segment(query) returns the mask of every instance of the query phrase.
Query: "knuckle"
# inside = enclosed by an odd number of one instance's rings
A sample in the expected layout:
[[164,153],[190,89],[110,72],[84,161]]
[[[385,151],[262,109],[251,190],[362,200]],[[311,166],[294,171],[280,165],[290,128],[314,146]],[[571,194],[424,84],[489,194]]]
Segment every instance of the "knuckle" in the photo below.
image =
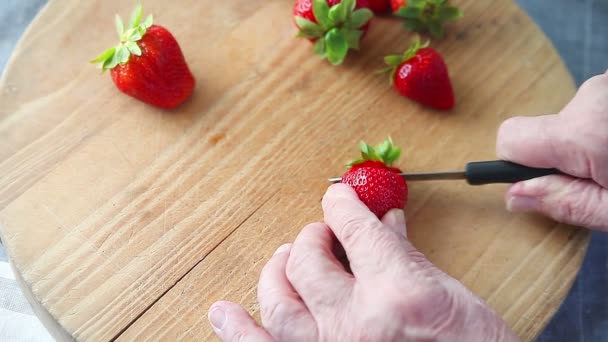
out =
[[597,190],[598,189],[588,187],[580,181],[575,181],[570,185],[570,189],[558,198],[558,202],[556,208],[556,219],[564,222],[587,225],[594,221],[594,217],[597,213],[593,207],[599,200],[596,195],[600,195]]
[[600,74],[602,75],[597,75],[590,78],[585,81],[581,86],[581,91],[587,91],[591,90],[593,91],[608,92],[608,75],[606,74]]
[[608,77],[607,73],[602,75],[598,75],[588,79],[580,86],[580,93],[584,95],[586,99],[586,103],[591,111],[604,117],[608,117]]
[[416,286],[413,291],[403,298],[398,304],[405,316],[407,322],[412,324],[429,327],[442,328],[452,327],[455,323],[458,317],[458,309],[456,305],[457,301],[453,291],[448,287],[443,284],[437,282],[427,286]]
[[236,330],[230,339],[231,342],[244,342],[248,341],[249,337],[249,335],[247,331],[243,330]]
[[381,223],[363,217],[357,216],[347,216],[342,220],[343,224],[340,233],[341,239],[344,245],[350,245],[357,242],[361,238],[363,234],[361,234],[362,230],[372,229],[373,230],[381,228]]
[[313,223],[307,224],[302,230],[301,234],[306,235],[313,235],[320,231],[324,230],[326,229],[326,225],[320,222],[315,222]]
[[298,282],[305,277],[309,276],[309,272],[307,272],[309,265],[314,257],[314,255],[312,251],[306,249],[304,250],[301,249],[291,253],[286,266],[286,275],[288,280],[292,283]]
[[287,312],[286,308],[286,304],[282,301],[273,301],[272,303],[261,306],[260,312],[263,325],[267,327],[273,327],[281,324],[284,320]]

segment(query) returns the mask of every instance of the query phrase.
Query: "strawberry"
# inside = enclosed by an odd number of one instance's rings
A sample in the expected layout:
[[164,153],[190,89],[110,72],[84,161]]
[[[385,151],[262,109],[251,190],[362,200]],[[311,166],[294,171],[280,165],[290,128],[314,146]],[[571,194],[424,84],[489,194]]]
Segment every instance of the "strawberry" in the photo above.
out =
[[389,67],[384,70],[390,72],[390,82],[399,94],[425,105],[441,110],[448,110],[454,107],[455,101],[451,82],[446,65],[441,55],[436,51],[428,46],[428,42],[421,45],[417,39],[412,46],[401,55],[390,55],[385,57],[385,62]]
[[391,8],[391,0],[369,0],[369,8],[373,11],[375,15],[379,15],[383,14],[388,13]]
[[391,8],[393,12],[399,11],[398,10],[402,7],[407,6],[407,4],[406,0],[391,0]]
[[368,0],[297,0],[293,9],[294,21],[299,30],[297,37],[309,39],[314,45],[313,51],[322,58],[327,58],[332,65],[340,65],[344,61],[349,49],[358,50],[361,39],[368,29],[373,13],[369,8]]
[[445,35],[444,28],[445,22],[459,19],[463,16],[463,12],[459,8],[449,5],[449,0],[392,0],[392,8],[395,15],[404,19],[404,26],[407,30],[423,33],[429,32],[433,38],[441,38]]
[[350,168],[341,178],[342,183],[350,185],[355,191],[360,199],[377,217],[381,218],[391,209],[395,208],[402,209],[406,206],[408,198],[408,187],[404,178],[400,175],[401,170],[392,166],[392,163],[398,159],[402,150],[394,146],[392,140],[389,138],[374,148],[362,141],[360,144],[361,154],[361,158],[349,163]]
[[186,63],[185,59],[178,43],[171,33],[164,27],[153,24],[153,18],[151,14],[141,23],[143,10],[140,4],[132,14],[129,27],[125,30],[122,20],[117,14],[116,19],[116,24],[120,39],[120,44],[107,50],[90,62],[99,63],[103,71],[109,70],[115,86],[122,92],[145,103],[164,109],[170,109],[175,108],[191,96],[195,85],[195,80]]

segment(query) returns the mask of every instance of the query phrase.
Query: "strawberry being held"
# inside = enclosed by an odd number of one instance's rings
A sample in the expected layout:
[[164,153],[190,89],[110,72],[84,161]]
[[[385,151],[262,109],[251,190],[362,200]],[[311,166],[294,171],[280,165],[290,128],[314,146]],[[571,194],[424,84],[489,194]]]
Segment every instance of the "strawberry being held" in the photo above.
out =
[[389,138],[374,148],[364,142],[360,143],[361,153],[361,158],[353,161],[349,163],[350,169],[341,177],[341,182],[350,185],[355,191],[361,200],[377,217],[381,218],[390,210],[395,208],[400,209],[404,209],[407,204],[408,196],[408,187],[404,178],[400,175],[401,171],[391,165],[400,157],[401,149],[394,146],[392,140]]
[[313,51],[322,58],[326,58],[334,65],[342,64],[349,50],[358,50],[361,39],[368,29],[373,13],[369,8],[369,0],[297,0],[293,8],[294,21],[299,30],[298,37],[306,38],[314,43]]
[[178,42],[166,28],[153,24],[153,18],[150,14],[142,23],[143,10],[140,4],[132,14],[129,26],[125,28],[121,18],[116,15],[116,24],[120,39],[120,44],[107,50],[91,62],[100,64],[103,71],[109,70],[113,81],[117,88],[122,92],[145,103],[164,109],[172,109],[180,105],[191,96],[195,85],[195,80],[186,62]]
[[435,38],[442,38],[445,33],[445,22],[459,19],[463,16],[463,12],[457,7],[449,5],[449,0],[391,0],[391,5],[394,15],[403,18],[404,27],[408,30],[423,33],[428,33]]
[[385,62],[389,67],[385,70],[390,72],[390,82],[398,93],[420,103],[439,110],[449,110],[453,108],[455,104],[455,99],[451,82],[446,64],[440,54],[432,48],[428,47],[428,42],[422,45],[417,39],[412,46],[401,55],[390,55],[385,57]]

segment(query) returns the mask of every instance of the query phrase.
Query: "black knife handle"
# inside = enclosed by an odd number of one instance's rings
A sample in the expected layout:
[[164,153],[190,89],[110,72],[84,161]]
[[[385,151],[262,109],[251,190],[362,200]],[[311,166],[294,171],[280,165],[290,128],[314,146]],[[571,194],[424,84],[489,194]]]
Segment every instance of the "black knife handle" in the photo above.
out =
[[479,185],[501,183],[513,183],[553,174],[562,174],[559,170],[555,169],[533,168],[506,161],[497,160],[491,161],[471,162],[466,165],[465,172],[467,182],[472,185]]

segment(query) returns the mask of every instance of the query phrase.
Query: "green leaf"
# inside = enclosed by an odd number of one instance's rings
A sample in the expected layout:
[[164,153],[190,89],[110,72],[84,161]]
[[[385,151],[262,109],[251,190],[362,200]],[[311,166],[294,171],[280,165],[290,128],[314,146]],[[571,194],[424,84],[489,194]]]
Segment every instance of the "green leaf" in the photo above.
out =
[[116,53],[114,53],[111,59],[109,59],[104,63],[103,68],[106,69],[111,69],[117,66],[120,62],[120,58],[119,53],[120,49],[118,48],[117,47]]
[[313,48],[313,52],[318,55],[324,58],[326,57],[326,43],[324,38],[319,38],[315,43]]
[[331,7],[328,14],[329,15],[329,19],[333,22],[334,25],[338,25],[346,21],[347,15],[345,6],[342,5],[342,3],[340,3],[336,5]]
[[391,164],[399,158],[401,154],[401,148],[392,146],[393,147],[386,157],[385,157],[388,164]]
[[374,152],[372,147],[363,141],[360,141],[360,146],[361,154],[364,160],[370,160],[370,154],[371,156]]
[[357,10],[352,13],[349,27],[352,28],[359,28],[365,25],[373,16],[373,12],[370,10],[366,8],[362,8]]
[[315,38],[324,36],[324,31],[322,27],[317,24],[302,17],[296,16],[295,19],[296,23],[300,29],[298,36],[310,38]]
[[135,42],[140,40],[143,36],[141,30],[137,29],[135,30],[131,30],[127,40],[130,41]]
[[327,55],[328,60],[334,65],[338,65],[342,63],[348,51],[348,44],[343,32],[339,30],[334,28],[327,32],[325,36]]
[[352,13],[354,10],[356,6],[356,0],[342,0],[341,3],[343,5],[348,19],[348,15]]
[[153,15],[150,14],[146,19],[143,24],[143,27],[146,29],[150,28],[153,24]]
[[116,66],[117,63],[112,66],[111,65],[114,60],[114,58],[110,58],[103,63],[102,68],[104,71],[112,68]]
[[346,30],[342,33],[344,34],[349,48],[357,50],[360,48],[360,40],[363,33],[363,31],[357,30]]
[[428,28],[429,32],[433,37],[438,38],[442,38],[444,34],[443,26],[441,22],[439,21],[434,20],[434,21],[429,22]]
[[140,56],[142,52],[140,48],[136,42],[128,41],[125,45],[128,49],[131,54],[138,56]]
[[129,27],[132,28],[136,28],[139,24],[143,14],[143,8],[141,4],[138,4],[134,11],[133,11],[131,15]]
[[423,11],[421,8],[413,7],[407,6],[409,7],[401,7],[396,13],[395,11],[395,15],[405,18],[409,18],[414,19],[420,17]]
[[406,29],[410,31],[417,31],[421,30],[424,26],[424,24],[418,19],[408,19],[404,20],[403,24]]
[[124,32],[124,25],[122,20],[119,15],[116,15],[115,18],[115,22],[117,31],[119,35],[121,38]]
[[449,6],[451,7],[441,7],[438,9],[438,13],[437,15],[440,21],[455,20],[460,18],[463,16],[463,12],[458,8]]
[[118,63],[122,64],[127,62],[130,56],[129,50],[126,46],[122,45],[119,47],[118,47],[115,55],[118,61]]
[[407,3],[408,7],[413,6],[413,7],[424,8],[426,5],[427,0],[407,0]]
[[89,62],[94,63],[99,63],[104,62],[112,58],[112,57],[115,53],[116,49],[116,47],[113,47],[108,49],[94,59]]
[[375,149],[377,155],[382,159],[384,159],[384,158],[392,148],[391,142],[389,140],[385,140],[384,142],[378,145]]
[[322,28],[326,30],[330,28],[332,25],[331,21],[329,17],[329,6],[325,0],[313,0],[312,7],[313,5],[313,13],[317,21]]
[[403,60],[403,57],[400,55],[389,55],[384,57],[384,60],[386,64],[392,67],[395,67],[401,64]]

